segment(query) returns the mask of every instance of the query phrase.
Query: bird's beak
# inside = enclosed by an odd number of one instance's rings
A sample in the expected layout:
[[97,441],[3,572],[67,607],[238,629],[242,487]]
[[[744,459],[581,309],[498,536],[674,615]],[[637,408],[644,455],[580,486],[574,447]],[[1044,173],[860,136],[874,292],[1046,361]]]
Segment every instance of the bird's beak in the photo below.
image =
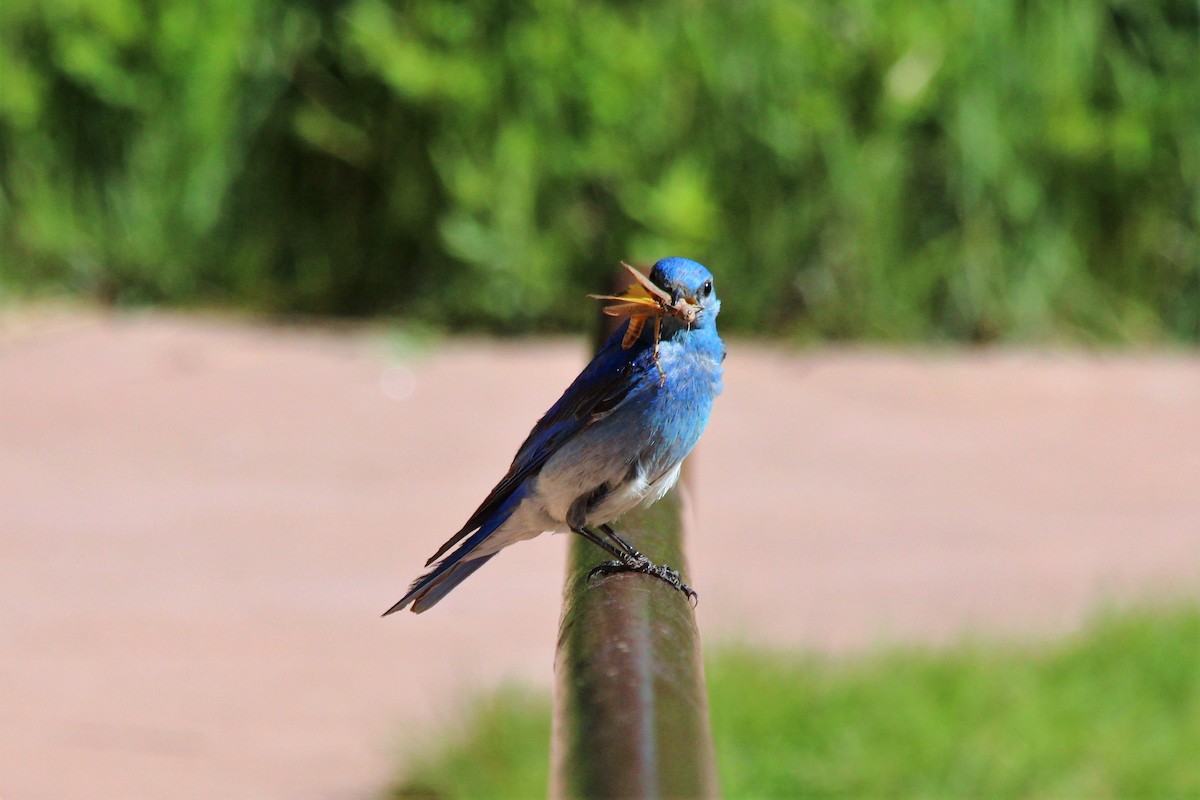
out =
[[681,319],[690,326],[695,320],[702,309],[701,304],[695,296],[687,295],[683,295],[680,302],[675,305],[675,315]]

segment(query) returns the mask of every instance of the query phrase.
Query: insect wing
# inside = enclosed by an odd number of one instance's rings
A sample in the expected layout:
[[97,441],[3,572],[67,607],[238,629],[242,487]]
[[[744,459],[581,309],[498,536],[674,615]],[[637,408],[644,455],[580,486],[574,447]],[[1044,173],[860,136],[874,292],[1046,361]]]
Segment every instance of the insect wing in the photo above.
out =
[[623,303],[618,305],[608,306],[602,309],[604,313],[610,316],[626,316],[641,317],[662,316],[665,312],[655,304]]
[[625,262],[620,263],[631,275],[639,286],[650,296],[656,299],[659,304],[668,306],[671,302],[671,296],[651,281],[648,277],[638,270]]

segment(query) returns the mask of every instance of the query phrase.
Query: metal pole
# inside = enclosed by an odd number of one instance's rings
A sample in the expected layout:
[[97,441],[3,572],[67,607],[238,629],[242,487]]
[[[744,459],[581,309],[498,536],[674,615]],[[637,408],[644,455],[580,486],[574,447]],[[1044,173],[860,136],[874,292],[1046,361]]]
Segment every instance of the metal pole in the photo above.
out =
[[[556,680],[550,796],[558,798],[630,797],[717,797],[716,775],[699,640],[693,609],[683,594],[656,579],[642,574],[622,573],[586,580],[591,568],[611,557],[580,537],[572,537],[555,665]],[[678,568],[687,579],[683,550],[686,488],[678,487],[649,509],[640,509],[621,518],[619,532],[654,561]]]

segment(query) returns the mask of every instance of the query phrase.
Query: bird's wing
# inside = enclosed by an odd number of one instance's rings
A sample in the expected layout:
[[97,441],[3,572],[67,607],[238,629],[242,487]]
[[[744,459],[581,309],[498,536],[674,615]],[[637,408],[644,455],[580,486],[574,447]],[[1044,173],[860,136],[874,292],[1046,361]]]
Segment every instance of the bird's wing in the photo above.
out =
[[459,531],[440,547],[425,564],[430,565],[471,532],[479,527],[530,477],[537,474],[549,458],[566,442],[582,430],[608,415],[624,401],[647,371],[639,358],[647,348],[641,342],[629,351],[620,347],[624,331],[623,325],[604,345],[596,356],[534,427],[519,449],[510,469]]

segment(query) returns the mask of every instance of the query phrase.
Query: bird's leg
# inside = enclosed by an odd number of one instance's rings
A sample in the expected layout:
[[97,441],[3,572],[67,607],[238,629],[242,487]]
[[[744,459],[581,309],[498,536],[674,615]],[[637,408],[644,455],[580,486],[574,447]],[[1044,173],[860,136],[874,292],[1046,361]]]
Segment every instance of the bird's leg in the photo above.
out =
[[640,554],[634,555],[623,550],[598,535],[588,527],[580,525],[581,526],[571,526],[571,530],[580,535],[618,560],[618,562],[631,568],[641,560],[649,560]]
[[597,575],[607,575],[630,571],[650,575],[659,579],[688,596],[689,600],[695,601],[698,596],[696,592],[683,582],[678,571],[670,567],[656,564],[621,537],[607,524],[597,526],[616,546],[609,542],[600,542],[594,531],[579,532],[611,554],[616,555],[618,560],[601,563],[591,570],[588,576],[589,581]]
[[620,549],[637,559],[642,559],[646,557],[622,537],[617,534],[609,524],[605,523],[595,527]]
[[621,538],[615,536],[608,525],[600,525],[601,530],[608,536],[609,540],[604,539],[586,524],[587,510],[600,502],[609,491],[607,484],[601,484],[589,493],[581,496],[574,501],[568,510],[566,517],[566,522],[570,530],[580,535],[624,563],[635,563],[648,560]]
[[628,571],[638,572],[656,577],[683,592],[693,601],[697,595],[691,588],[683,583],[677,570],[655,564],[605,523],[598,526],[600,533],[586,524],[586,509],[603,497],[605,487],[601,486],[594,491],[577,499],[568,510],[566,521],[570,530],[582,536],[616,559],[603,563],[592,569],[587,576],[589,581],[598,574],[611,574]]

